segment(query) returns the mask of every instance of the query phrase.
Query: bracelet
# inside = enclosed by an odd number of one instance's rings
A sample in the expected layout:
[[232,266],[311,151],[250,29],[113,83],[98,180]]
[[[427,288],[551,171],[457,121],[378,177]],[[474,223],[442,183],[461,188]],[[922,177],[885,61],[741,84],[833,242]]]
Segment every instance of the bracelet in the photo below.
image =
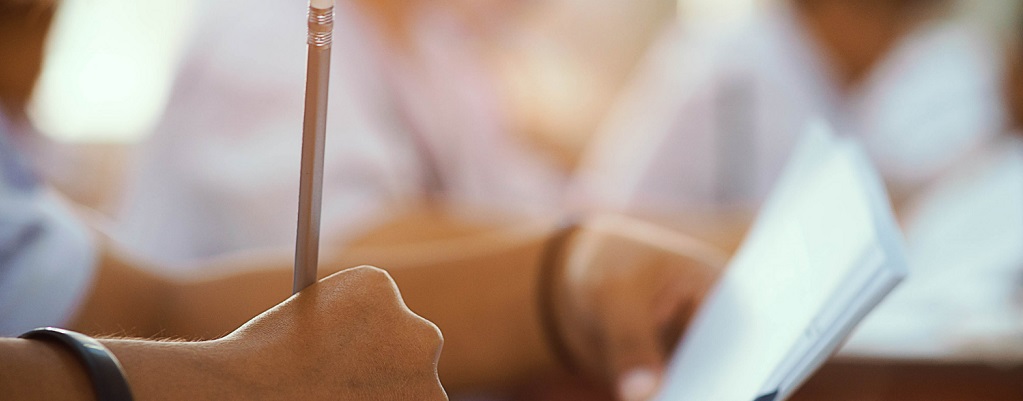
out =
[[94,387],[95,393],[98,401],[132,401],[133,398],[122,367],[114,355],[98,341],[84,334],[62,329],[50,327],[33,329],[19,336],[19,338],[33,340],[56,341],[70,349],[83,364]]
[[571,354],[555,315],[554,302],[555,282],[564,258],[562,252],[568,240],[578,227],[576,219],[566,219],[545,243],[541,255],[538,278],[538,303],[541,328],[550,350],[555,357],[568,372],[574,374],[579,372],[578,365]]

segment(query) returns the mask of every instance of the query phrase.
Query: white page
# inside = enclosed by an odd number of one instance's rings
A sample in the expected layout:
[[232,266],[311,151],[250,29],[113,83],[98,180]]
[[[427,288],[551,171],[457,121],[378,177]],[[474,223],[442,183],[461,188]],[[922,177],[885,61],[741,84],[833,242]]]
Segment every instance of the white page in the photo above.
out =
[[[825,129],[818,127],[803,140],[771,196],[761,211],[753,228],[715,290],[696,317],[670,365],[661,400],[692,400],[751,401],[773,385],[785,382],[798,384],[799,380],[778,369],[782,367],[805,372],[807,364],[822,359],[808,352],[829,352],[839,340],[825,336],[845,335],[844,324],[863,315],[846,311],[872,307],[880,299],[875,290],[869,299],[857,299],[856,294],[840,291],[847,283],[870,283],[878,268],[893,268],[895,272],[886,276],[891,285],[883,288],[885,294],[905,272],[904,263],[882,264],[870,262],[877,254],[902,249],[889,243],[898,233],[878,233],[878,229],[895,231],[890,210],[876,210],[887,202],[877,180],[855,145],[833,137]],[[850,305],[828,305],[836,300]]]
[[954,174],[950,174],[920,194],[908,205],[905,217],[906,249],[913,275],[863,322],[838,355],[867,358],[998,363],[1023,361],[1023,350],[1019,346],[1019,333],[1023,333],[1023,305],[1019,301],[1019,276],[1023,258],[1023,141],[1011,135],[993,143],[957,167]]

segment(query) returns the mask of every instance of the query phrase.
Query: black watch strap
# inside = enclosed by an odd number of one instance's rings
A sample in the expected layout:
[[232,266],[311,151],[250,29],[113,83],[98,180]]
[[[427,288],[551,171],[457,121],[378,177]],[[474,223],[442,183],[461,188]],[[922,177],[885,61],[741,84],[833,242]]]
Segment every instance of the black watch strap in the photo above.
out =
[[132,401],[133,398],[122,367],[114,355],[98,341],[86,335],[68,330],[50,327],[45,327],[32,330],[19,336],[24,339],[55,341],[60,343],[70,349],[83,364],[94,387],[95,393],[98,401]]

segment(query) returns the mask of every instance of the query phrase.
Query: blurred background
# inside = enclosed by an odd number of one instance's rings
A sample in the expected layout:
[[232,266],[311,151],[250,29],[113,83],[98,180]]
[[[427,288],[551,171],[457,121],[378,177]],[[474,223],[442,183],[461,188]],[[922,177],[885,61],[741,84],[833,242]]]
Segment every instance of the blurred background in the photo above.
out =
[[[111,215],[118,209],[125,178],[124,164],[137,147],[158,131],[176,86],[181,86],[182,71],[205,39],[202,24],[227,23],[246,16],[242,8],[233,16],[212,14],[227,6],[201,6],[190,0],[164,4],[127,2],[120,0],[69,0],[31,11],[34,26],[7,26],[4,47],[21,46],[15,52],[43,52],[6,61],[3,67],[17,73],[5,74],[4,97],[25,111],[33,126],[60,156],[46,164],[52,180],[72,198]],[[593,4],[569,0],[520,2],[487,1],[485,20],[502,19],[500,33],[488,33],[483,44],[487,61],[514,123],[558,147],[581,148],[608,119],[607,115],[628,83],[642,80],[638,66],[658,38],[671,36],[672,26],[683,25],[697,31],[739,31],[786,1],[779,0],[648,0],[633,2],[608,0]],[[936,15],[981,29],[993,42],[1006,43],[1015,37],[1019,4],[1015,0],[957,1],[930,1],[941,4]],[[240,35],[228,39],[240,48],[261,46]],[[478,42],[483,34],[473,33],[459,40]]]
[[[733,250],[808,122],[823,120],[841,135],[859,137],[883,175],[905,235],[913,275],[862,326],[833,364],[806,387],[804,398],[833,399],[1013,399],[1023,397],[1023,148],[1019,131],[1023,121],[1022,6],[1017,0],[444,0],[425,1],[355,0],[338,4],[329,117],[323,225],[334,246],[416,240],[443,234],[398,217],[411,208],[440,208],[453,220],[500,222],[522,217],[598,210],[633,214],[694,234]],[[63,0],[59,2],[0,1],[0,98],[39,170],[65,196],[104,215],[112,235],[165,270],[188,274],[196,261],[259,248],[293,246],[305,59],[304,7],[279,0],[248,2],[229,0],[155,2],[119,0]]]
[[[236,16],[208,17],[210,10],[192,0],[172,2],[134,2],[118,0],[69,0],[56,7],[45,44],[45,62],[27,111],[33,125],[61,148],[61,158],[72,158],[54,171],[56,181],[73,198],[107,212],[113,212],[124,177],[121,167],[133,147],[149,138],[160,124],[187,52],[195,48],[201,19],[221,19],[229,25]],[[579,1],[559,0],[548,2],[506,2],[515,5],[514,15],[501,15],[513,31],[491,38],[495,52],[510,52],[492,57],[506,57],[501,84],[508,86],[510,101],[521,102],[522,119],[552,133],[551,137],[574,137],[593,130],[653,38],[683,9],[712,18],[729,20],[750,12],[750,1],[733,2],[652,0],[638,2],[612,1],[594,5]],[[239,47],[258,48],[259,43],[252,43],[242,35],[230,39]],[[238,15],[250,7],[238,3]],[[339,54],[337,64],[343,64],[344,54]],[[299,22],[290,31],[301,29]]]
[[[60,186],[74,199],[109,213],[115,210],[123,173],[120,167],[131,148],[151,135],[162,117],[184,56],[194,38],[197,21],[202,13],[194,0],[137,3],[120,0],[69,0],[40,12],[37,40],[45,39],[45,61],[31,99],[26,88],[4,88],[10,95],[30,102],[29,115],[35,128],[62,148],[61,158],[71,158],[54,173]],[[568,0],[529,3],[528,15],[515,16],[516,32],[510,34],[536,42],[522,46],[512,58],[506,83],[522,93],[508,94],[523,97],[528,118],[555,137],[575,137],[594,130],[652,41],[669,24],[679,18],[710,25],[734,25],[747,18],[767,0],[686,0],[604,1],[597,4]],[[11,31],[7,45],[19,38]],[[239,46],[247,46],[243,39],[237,38]],[[22,77],[21,87],[30,81]],[[40,35],[47,26],[49,35]],[[994,11],[994,19],[1004,15]],[[8,68],[19,62],[6,62]]]

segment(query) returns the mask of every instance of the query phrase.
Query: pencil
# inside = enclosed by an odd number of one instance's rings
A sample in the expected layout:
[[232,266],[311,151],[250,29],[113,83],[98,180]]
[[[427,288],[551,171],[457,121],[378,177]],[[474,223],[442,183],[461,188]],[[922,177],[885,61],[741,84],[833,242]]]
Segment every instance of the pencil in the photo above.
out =
[[317,278],[318,252],[319,245],[324,149],[334,9],[334,0],[310,0],[308,16],[308,49],[300,178],[299,207],[294,271],[293,292],[297,293],[315,282]]

